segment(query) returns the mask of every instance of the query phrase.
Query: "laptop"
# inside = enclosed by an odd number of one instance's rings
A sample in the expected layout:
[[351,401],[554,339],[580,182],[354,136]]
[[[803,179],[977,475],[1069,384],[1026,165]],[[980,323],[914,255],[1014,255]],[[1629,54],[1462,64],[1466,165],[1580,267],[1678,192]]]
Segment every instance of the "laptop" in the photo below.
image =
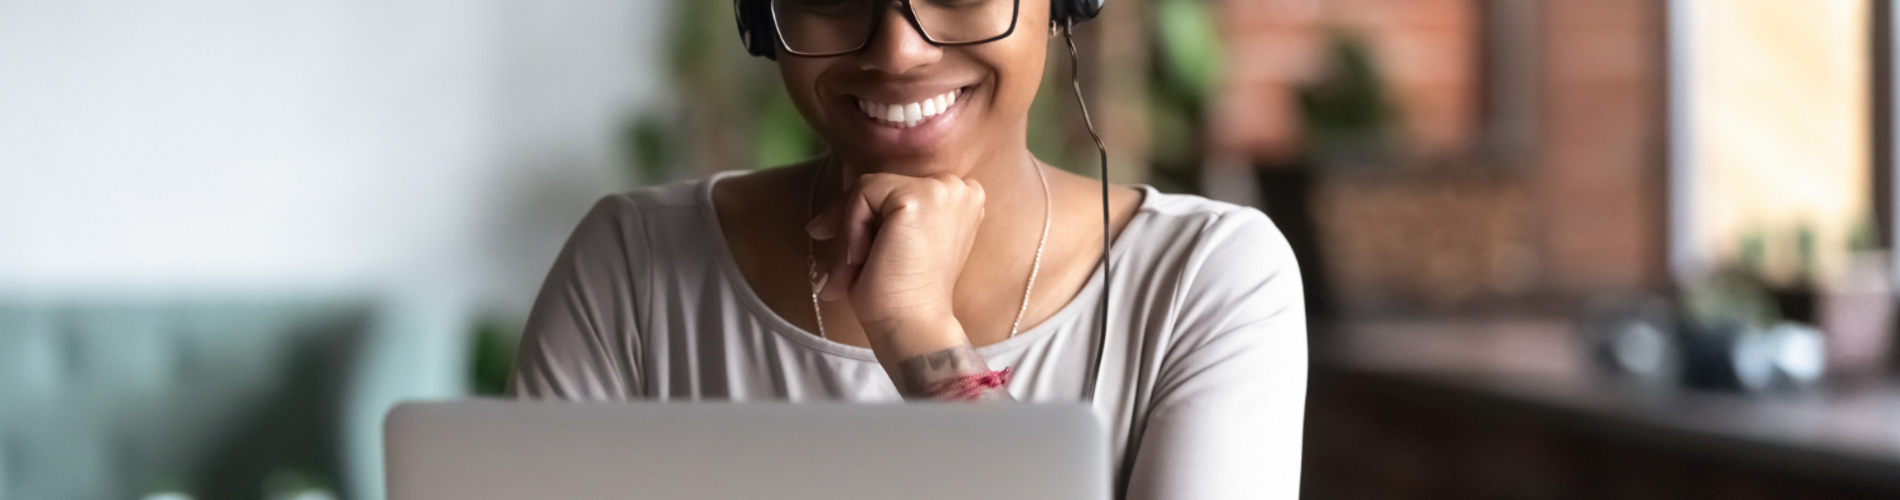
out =
[[1105,435],[1094,413],[1081,404],[995,404],[577,403],[478,400],[404,403],[391,410],[385,421],[385,449],[389,500],[560,499],[1108,499],[1110,463]]

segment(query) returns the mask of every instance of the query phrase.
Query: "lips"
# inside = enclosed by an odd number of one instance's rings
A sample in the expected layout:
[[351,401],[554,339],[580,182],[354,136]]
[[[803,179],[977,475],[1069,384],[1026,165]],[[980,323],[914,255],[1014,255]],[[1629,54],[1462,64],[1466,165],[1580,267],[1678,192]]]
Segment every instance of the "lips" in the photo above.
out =
[[945,113],[952,107],[957,105],[957,99],[960,89],[953,90],[916,102],[897,104],[882,103],[863,98],[856,98],[859,109],[869,117],[884,125],[899,128],[912,128],[929,118]]

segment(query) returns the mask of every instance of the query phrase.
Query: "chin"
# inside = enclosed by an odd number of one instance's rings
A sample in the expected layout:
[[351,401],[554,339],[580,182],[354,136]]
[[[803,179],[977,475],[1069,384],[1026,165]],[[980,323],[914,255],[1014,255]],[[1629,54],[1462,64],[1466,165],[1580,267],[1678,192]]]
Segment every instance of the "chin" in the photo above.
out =
[[947,134],[926,143],[911,143],[900,141],[863,141],[859,135],[842,140],[828,141],[834,154],[853,168],[867,172],[889,173],[920,177],[942,174],[963,175],[975,156],[967,153],[988,148],[972,144],[970,138]]
[[839,155],[847,164],[866,173],[887,173],[917,177],[926,177],[943,174],[948,174],[961,176],[966,174],[962,156],[936,151],[858,151],[854,153],[840,150]]

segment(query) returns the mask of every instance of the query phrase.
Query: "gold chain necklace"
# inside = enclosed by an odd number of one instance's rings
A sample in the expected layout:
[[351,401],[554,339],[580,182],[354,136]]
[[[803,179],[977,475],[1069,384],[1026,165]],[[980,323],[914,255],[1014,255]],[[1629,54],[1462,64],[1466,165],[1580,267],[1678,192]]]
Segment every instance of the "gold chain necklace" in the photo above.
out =
[[[1032,262],[1032,269],[1023,294],[1023,299],[1011,327],[1009,338],[1015,337],[1019,332],[1020,323],[1027,309],[1035,281],[1039,273],[1040,263],[1046,244],[1052,216],[1052,198],[1045,174],[1032,158],[1031,163],[1037,174],[1044,193],[1045,215],[1042,231]],[[826,163],[814,177],[808,197],[808,220],[815,217],[815,203],[819,182],[828,170],[831,163],[828,158]],[[815,319],[820,337],[828,340],[817,290],[810,295]],[[819,273],[815,258],[815,243],[808,235],[808,282],[813,283],[817,281]]]

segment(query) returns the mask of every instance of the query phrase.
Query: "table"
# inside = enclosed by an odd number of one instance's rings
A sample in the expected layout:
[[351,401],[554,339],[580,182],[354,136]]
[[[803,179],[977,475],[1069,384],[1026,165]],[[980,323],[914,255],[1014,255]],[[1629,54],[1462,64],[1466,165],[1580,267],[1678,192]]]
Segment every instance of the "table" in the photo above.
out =
[[1641,382],[1605,372],[1590,360],[1588,343],[1567,320],[1542,318],[1495,318],[1454,320],[1393,320],[1348,322],[1314,327],[1303,481],[1307,498],[1900,498],[1900,383],[1871,383],[1806,392],[1753,395],[1689,390]]

